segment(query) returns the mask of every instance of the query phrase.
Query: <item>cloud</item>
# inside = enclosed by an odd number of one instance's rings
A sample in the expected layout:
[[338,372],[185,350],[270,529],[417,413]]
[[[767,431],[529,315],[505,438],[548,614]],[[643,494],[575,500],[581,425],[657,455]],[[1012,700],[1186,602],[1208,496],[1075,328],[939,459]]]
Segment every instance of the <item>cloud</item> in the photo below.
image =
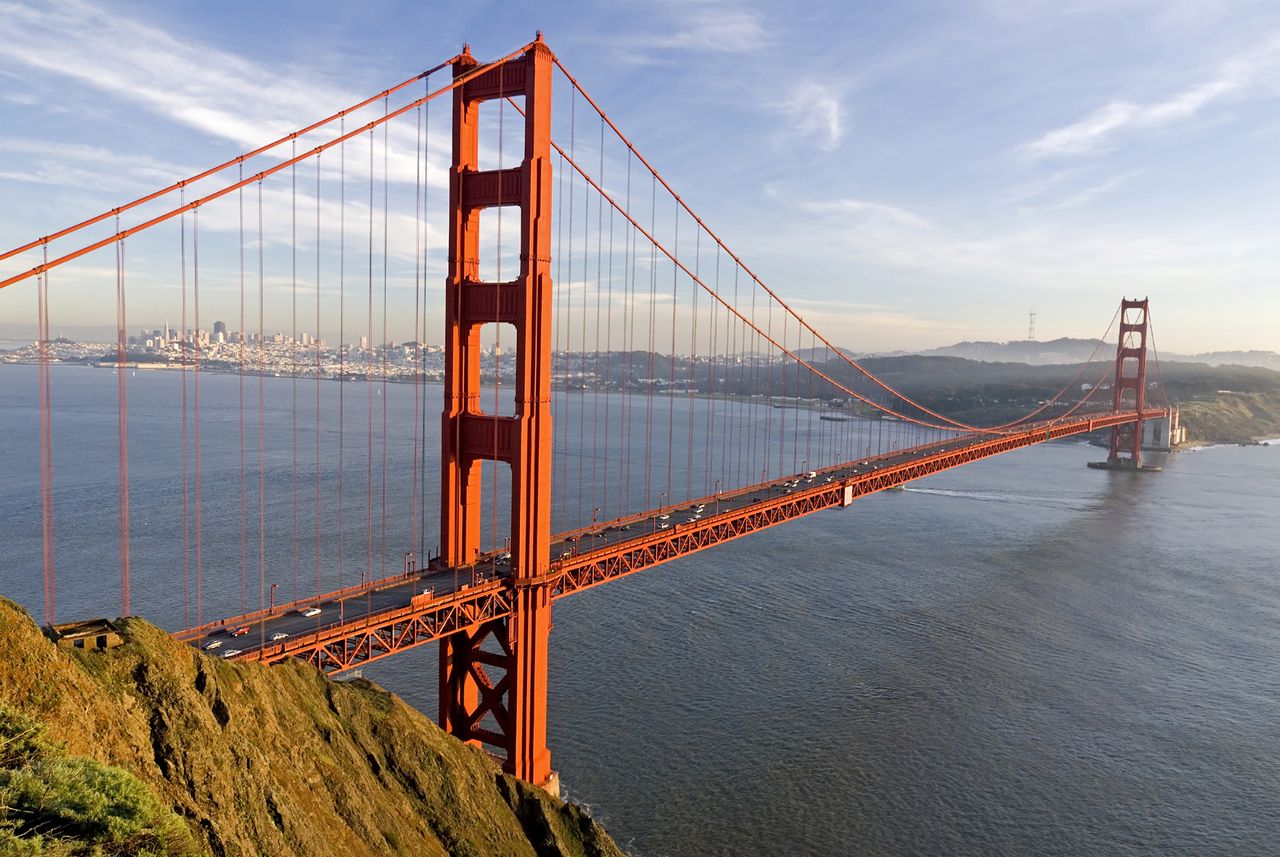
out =
[[799,207],[803,210],[815,213],[839,216],[844,224],[853,228],[864,227],[873,228],[888,224],[923,229],[928,229],[931,225],[924,218],[900,207],[851,198],[832,200],[820,200],[800,202]]
[[1083,205],[1110,192],[1138,174],[1138,170],[1114,176],[1103,181],[1085,188],[1057,202],[1044,207],[1039,210],[1047,211],[1060,210]]
[[[158,182],[168,183],[191,172],[190,167],[138,156],[120,154],[97,146],[19,137],[0,138],[0,152],[26,156],[30,164],[27,168],[6,170],[2,175],[8,179],[35,183],[68,186],[87,181],[92,186],[117,190],[135,189],[142,181],[152,186]],[[103,168],[111,168],[111,173],[104,173]]]
[[670,30],[660,34],[651,34],[640,41],[650,49],[715,51],[732,53],[759,50],[772,42],[759,14],[734,5],[717,2],[702,3],[683,3],[667,7],[674,10]]
[[820,148],[830,151],[836,148],[842,140],[845,132],[842,114],[841,93],[833,86],[810,80],[802,80],[791,87],[786,99],[777,103],[776,109],[789,117],[794,124],[792,129],[806,135],[812,135]]
[[1079,121],[1049,132],[1022,147],[1023,154],[1033,159],[1087,154],[1100,150],[1116,135],[1127,130],[1158,128],[1192,118],[1216,103],[1232,98],[1245,98],[1274,78],[1267,73],[1280,69],[1280,34],[1276,34],[1255,49],[1226,63],[1216,75],[1162,100],[1143,104],[1116,98]]
[[[1045,288],[1080,288],[1086,283],[1105,288],[1142,283],[1220,282],[1229,277],[1273,269],[1277,263],[1272,241],[1240,235],[1227,227],[1210,230],[1202,224],[1170,231],[1153,230],[1138,222],[1124,229],[1113,223],[1064,225],[1048,218],[1022,219],[1009,225],[972,222],[931,222],[901,207],[852,199],[804,202],[797,209],[817,216],[804,219],[803,236],[812,252],[829,259],[843,259],[860,268],[868,266],[941,284],[963,280]],[[1131,173],[1105,180],[1068,198],[1056,207],[1081,204],[1129,180]],[[794,236],[776,236],[781,246],[793,246]]]
[[966,327],[962,322],[921,316],[893,307],[825,300],[799,299],[788,302],[801,316],[814,323],[820,333],[834,341],[843,337],[850,341],[858,341],[848,338],[851,334],[866,339],[868,332],[873,331],[878,335],[888,333],[931,333],[950,332],[960,336]]
[[[82,0],[51,0],[38,6],[0,2],[0,55],[39,71],[70,77],[86,87],[132,103],[172,121],[248,150],[283,136],[362,98],[320,81],[271,67],[190,39],[180,39],[146,23],[104,10]],[[391,154],[388,167],[391,181],[415,181],[415,116],[410,112],[390,129]],[[383,104],[376,103],[346,118],[347,131],[381,115]],[[334,126],[298,139],[299,153],[333,136]],[[441,187],[448,176],[440,157],[433,157],[428,181]],[[432,148],[441,152],[444,132],[438,128]],[[273,155],[283,158],[291,149],[286,143]],[[349,147],[368,149],[361,140],[353,140]]]

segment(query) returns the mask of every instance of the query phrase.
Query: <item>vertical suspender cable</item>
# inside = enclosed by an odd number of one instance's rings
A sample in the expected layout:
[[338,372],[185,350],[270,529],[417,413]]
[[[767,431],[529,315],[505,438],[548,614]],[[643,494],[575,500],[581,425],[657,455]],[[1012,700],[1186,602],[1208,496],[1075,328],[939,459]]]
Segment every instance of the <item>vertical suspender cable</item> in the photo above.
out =
[[322,187],[321,154],[316,156],[315,227],[315,321],[313,345],[315,350],[315,540],[314,579],[315,593],[318,598],[322,588],[321,576],[322,572],[322,462],[321,449],[322,415],[321,409],[323,369],[322,365],[321,298],[321,205]]
[[[589,260],[591,245],[589,238],[592,187],[584,181],[583,186],[582,224],[582,276],[578,363],[579,367],[585,365],[585,360],[587,337],[587,315],[589,279]],[[580,370],[576,385],[580,394],[577,399],[579,404],[578,411],[579,438],[578,449],[578,507],[575,524],[580,527],[586,520],[585,493],[585,484],[587,479],[585,434],[586,422],[586,396]],[[584,147],[588,143],[584,139]]]
[[[122,616],[131,614],[130,581],[129,499],[128,453],[127,378],[125,275],[125,245],[123,240],[116,244],[117,326],[118,431],[119,449],[119,511],[121,588]],[[115,231],[119,231],[118,214]]]
[[[48,293],[49,287],[49,274],[47,270],[37,277],[37,297],[38,389],[40,424],[40,445],[41,519],[44,610],[45,624],[53,624],[56,620],[56,582],[53,531],[54,527],[52,485],[52,416],[48,345],[49,339]],[[42,246],[43,261],[47,264],[47,240]]]
[[[648,307],[649,317],[647,352],[645,463],[645,503],[651,506],[653,497],[651,491],[652,484],[653,434],[653,394],[655,382],[655,324],[657,268],[657,255],[656,245],[651,245],[649,279],[650,283]],[[652,180],[651,199],[651,222],[650,235],[656,235],[656,177]],[[668,493],[667,502],[671,499]]]
[[369,154],[368,232],[367,245],[367,320],[364,362],[367,406],[366,421],[367,437],[366,460],[366,558],[363,577],[370,580],[373,575],[373,407],[374,388],[373,384],[374,368],[374,311],[373,282],[374,236],[375,132],[371,127],[368,138]]
[[[193,627],[190,618],[190,581],[185,524],[186,520],[185,497],[186,474],[185,469],[185,435],[186,431],[185,420],[185,388],[184,392],[180,450],[182,460],[184,497],[182,569],[183,585],[183,628]],[[185,294],[186,269],[186,246],[185,229],[186,217],[184,213],[180,218],[180,281],[183,293]],[[166,320],[163,338],[168,342],[170,334]],[[185,191],[180,191],[180,196],[185,197]]]
[[[291,460],[290,480],[291,494],[291,531],[292,599],[299,598],[298,481],[297,413],[298,407],[298,344],[299,336],[297,306],[298,271],[297,244],[297,186],[296,163],[290,167],[291,195],[291,279],[292,327],[290,344],[291,366],[291,434],[290,438]],[[293,143],[293,156],[296,157],[296,139]]]
[[[597,263],[595,301],[593,380],[592,452],[591,461],[591,504],[594,516],[597,509],[597,489],[598,485],[597,462],[600,456],[599,444],[600,440],[599,411],[600,383],[600,334],[603,281],[603,210],[604,200],[602,195],[597,195],[597,245],[596,249]],[[604,182],[604,163],[605,129],[603,118],[600,123],[600,183]]]
[[[421,430],[420,419],[422,392],[420,367],[422,346],[421,335],[422,292],[424,272],[421,229],[423,220],[422,201],[423,160],[422,131],[422,108],[418,107],[415,118],[416,146],[415,150],[414,221],[414,370],[412,381],[414,394],[411,442],[413,446],[411,480],[411,533],[409,543],[411,550],[417,550],[420,538],[420,514],[419,471],[421,450],[418,439]],[[424,564],[426,558],[419,552],[418,565]]]
[[[339,280],[338,363],[338,542],[337,589],[346,586],[345,571],[346,510],[345,505],[345,420],[346,354],[347,344],[345,340],[345,262],[346,254],[345,225],[346,220],[345,191],[345,141],[339,145],[340,172],[339,239]],[[340,133],[345,136],[345,116],[340,122]]]
[[[426,499],[427,483],[425,470],[427,459],[426,450],[427,398],[425,390],[426,351],[422,346],[425,341],[428,309],[427,272],[427,257],[429,249],[429,222],[430,182],[429,178],[430,124],[430,101],[423,103],[423,222],[422,229],[423,237],[422,258],[423,274],[422,297],[422,327],[418,337],[419,347],[419,358],[418,373],[424,387],[420,407],[420,464],[421,470],[419,483],[421,524],[419,530],[419,556],[425,558],[426,550],[427,512]],[[429,92],[429,75],[426,87]]]
[[[688,425],[686,441],[687,450],[686,471],[686,497],[693,497],[694,457],[695,417],[697,402],[697,366],[698,350],[697,345],[698,323],[698,294],[700,290],[691,284],[691,291],[693,296],[692,319],[692,327],[690,345],[691,354],[689,366],[689,389],[687,393],[688,409]],[[701,229],[695,225],[695,276],[700,276],[700,239]]]
[[[705,444],[704,459],[706,463],[706,477],[709,482],[717,470],[714,465],[714,457],[715,445],[711,442],[716,418],[717,400],[719,393],[718,379],[719,363],[719,349],[725,345],[719,336],[718,307],[716,301],[711,301],[710,306],[709,330],[711,339],[707,378],[707,394],[709,398],[707,409],[707,420],[704,434]],[[723,481],[723,465],[725,450],[729,442],[727,434],[721,436],[721,458],[720,479],[723,487],[729,487]],[[720,248],[715,247],[715,281],[717,293],[720,287]],[[693,440],[691,435],[690,442],[692,446]]]
[[[263,218],[262,181],[257,182],[257,198],[258,220],[257,228],[258,264],[259,365],[258,370],[258,499],[259,525],[259,609],[265,608],[266,590],[265,574],[266,562],[266,534],[265,530],[266,510],[265,485],[266,455],[265,430],[265,389],[266,359],[265,342],[265,250]],[[260,624],[260,633],[265,635],[265,626]]]
[[[248,333],[246,318],[245,275],[244,194],[242,188],[237,191],[238,205],[239,262],[239,292],[240,304],[238,362],[239,411],[239,488],[240,536],[241,612],[247,611],[247,525],[245,443],[245,401],[244,370],[247,359],[246,349]],[[243,165],[240,165],[240,175],[243,180]]]
[[[185,251],[185,214],[181,218],[182,241],[181,310],[180,329],[177,334],[181,377],[181,417],[182,507],[183,557],[184,580],[188,578],[190,573],[189,484],[187,380],[187,357],[185,343],[187,324],[187,275]],[[197,585],[194,593],[196,597],[196,627],[203,623],[200,609],[199,590]],[[166,338],[171,334],[167,329]]]
[[[632,404],[635,375],[633,347],[634,343],[634,286],[635,262],[634,245],[636,229],[628,224],[624,238],[623,285],[623,352],[625,360],[623,377],[626,381],[621,403],[624,449],[620,458],[622,494],[629,509],[634,501],[632,493],[632,443],[633,433]],[[632,155],[628,151],[626,177],[626,211],[631,212],[631,171]],[[641,508],[648,508],[650,498],[646,497]]]
[[[556,268],[553,286],[553,319],[554,341],[551,359],[553,384],[560,360],[562,320],[561,311],[564,291],[568,285],[563,276],[565,254],[563,250],[565,227],[565,174],[563,154],[559,154],[559,160],[556,199],[556,231],[554,253]],[[563,458],[563,453],[553,449],[553,460],[551,465],[553,526],[555,526],[555,504],[563,489],[563,481],[556,470]],[[551,404],[553,417],[553,425],[562,425],[562,411],[564,396],[553,396]],[[553,445],[564,443],[553,435]],[[562,431],[554,434],[562,436]]]
[[[570,174],[568,191],[569,199],[566,232],[568,237],[567,244],[562,255],[567,260],[565,278],[561,280],[557,295],[558,310],[555,327],[556,351],[560,353],[561,373],[565,366],[565,353],[572,347],[569,338],[569,316],[566,306],[571,308],[570,289],[573,276],[576,179]],[[561,464],[561,476],[553,491],[553,496],[562,497],[562,509],[564,509],[570,487],[568,466],[570,457],[565,454],[562,441],[561,454],[555,457]],[[576,94],[571,91],[570,126],[570,160],[574,159],[576,152]],[[564,427],[568,418],[570,403],[567,395],[553,396],[553,405],[560,401],[559,415],[552,423]],[[563,428],[556,433],[567,439],[567,433]],[[554,386],[556,375],[553,370],[552,382]],[[561,330],[565,331],[563,342],[561,338]]]
[[203,576],[202,553],[203,520],[202,511],[202,443],[201,378],[202,348],[200,322],[200,210],[197,206],[192,212],[193,230],[193,282],[194,328],[191,345],[193,354],[194,396],[194,442],[195,446],[194,461],[195,551],[195,572],[198,624],[202,623]]
[[[388,359],[389,341],[387,328],[388,318],[388,257],[389,239],[388,235],[389,203],[389,122],[383,122],[383,170],[382,301],[381,360],[382,378],[382,409],[381,420],[382,442],[381,481],[381,527],[379,545],[380,560],[379,577],[386,578],[387,506],[387,488],[388,386]],[[384,116],[389,112],[389,105],[384,97]]]
[[[679,267],[673,263],[671,322],[671,341],[669,365],[668,394],[666,398],[666,405],[668,412],[667,473],[667,491],[669,499],[673,499],[673,465],[674,445],[675,367],[677,359],[676,336],[676,309],[678,298]],[[676,206],[674,220],[674,255],[679,259],[679,210]]]
[[[614,319],[614,221],[615,211],[611,206],[610,211],[608,257],[608,293],[604,324],[605,322],[604,417],[604,430],[605,464],[602,468],[602,502],[607,508],[610,502],[608,457],[610,438],[614,436],[610,430],[610,413],[613,396],[611,392],[613,383],[612,362],[613,347],[612,334]],[[612,514],[605,513],[606,520],[623,515],[630,508],[624,495]]]

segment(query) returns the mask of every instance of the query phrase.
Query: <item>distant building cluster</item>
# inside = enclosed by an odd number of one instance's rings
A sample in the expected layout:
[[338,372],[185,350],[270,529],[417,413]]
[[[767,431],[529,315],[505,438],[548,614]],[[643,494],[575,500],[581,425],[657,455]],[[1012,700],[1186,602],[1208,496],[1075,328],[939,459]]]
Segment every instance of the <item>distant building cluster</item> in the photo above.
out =
[[[138,368],[162,369],[198,365],[206,371],[247,371],[255,374],[361,378],[371,375],[404,381],[421,375],[429,380],[443,379],[444,347],[411,341],[370,344],[367,334],[342,346],[331,346],[325,339],[304,331],[295,336],[281,332],[270,334],[232,330],[222,321],[215,321],[212,329],[171,327],[168,323],[127,337],[124,364]],[[49,361],[117,365],[118,357],[116,343],[77,342],[60,337],[45,343]],[[0,352],[0,362],[27,363],[39,360],[39,342],[33,342],[16,350]],[[503,376],[514,378],[513,360],[500,361]],[[492,350],[485,355],[494,358]]]
[[[170,327],[167,322],[160,328],[141,331],[138,335],[127,337],[128,346],[162,351],[172,346],[180,349],[187,344],[195,344],[205,348],[216,345],[259,343],[294,344],[294,337],[278,331],[269,337],[257,332],[230,331],[224,321],[215,321],[211,331],[189,328],[184,330]],[[307,332],[301,332],[296,343],[302,347],[322,349],[326,347],[325,340],[313,336]],[[360,336],[359,350],[368,350],[368,337]]]

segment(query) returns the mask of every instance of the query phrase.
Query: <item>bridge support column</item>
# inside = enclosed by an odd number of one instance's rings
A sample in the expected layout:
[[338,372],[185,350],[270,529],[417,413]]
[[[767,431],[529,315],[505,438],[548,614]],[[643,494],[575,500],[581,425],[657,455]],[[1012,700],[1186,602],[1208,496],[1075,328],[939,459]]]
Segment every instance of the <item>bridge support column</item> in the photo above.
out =
[[[1118,345],[1116,355],[1113,406],[1114,411],[1133,410],[1141,414],[1146,406],[1146,349],[1148,325],[1148,299],[1138,300],[1122,299]],[[1141,468],[1143,423],[1141,417],[1134,422],[1113,428],[1107,465],[1113,468]]]
[[[552,595],[544,578],[550,567],[551,449],[551,209],[550,109],[553,56],[540,37],[523,55],[483,71],[453,91],[453,162],[450,180],[449,274],[446,282],[445,395],[442,430],[441,556],[453,568],[474,564],[480,549],[481,466],[484,459],[507,463],[511,469],[511,561],[514,611],[510,617],[455,634],[440,643],[440,725],[459,738],[488,745],[505,755],[505,770],[527,781],[555,790],[555,779],[546,742],[547,656]],[[481,329],[487,323],[511,323],[517,336],[514,417],[483,413],[480,393]],[[525,116],[525,148],[521,166],[478,170],[479,107],[483,101],[522,97]],[[495,283],[479,281],[479,212],[494,206],[519,207],[520,269],[515,281]],[[478,63],[466,51],[454,64],[455,77],[476,72]]]

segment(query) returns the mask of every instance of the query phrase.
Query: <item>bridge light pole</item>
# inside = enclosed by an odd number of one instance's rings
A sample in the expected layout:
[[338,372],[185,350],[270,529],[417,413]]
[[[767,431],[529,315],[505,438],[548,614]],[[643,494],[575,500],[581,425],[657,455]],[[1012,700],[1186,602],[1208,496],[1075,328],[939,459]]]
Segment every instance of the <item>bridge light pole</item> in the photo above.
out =
[[716,511],[716,515],[720,514],[719,513],[719,508],[721,488],[721,480],[717,480],[715,484],[715,493]]
[[270,586],[269,598],[270,596],[269,612],[274,612],[275,594],[279,584],[273,582]]

